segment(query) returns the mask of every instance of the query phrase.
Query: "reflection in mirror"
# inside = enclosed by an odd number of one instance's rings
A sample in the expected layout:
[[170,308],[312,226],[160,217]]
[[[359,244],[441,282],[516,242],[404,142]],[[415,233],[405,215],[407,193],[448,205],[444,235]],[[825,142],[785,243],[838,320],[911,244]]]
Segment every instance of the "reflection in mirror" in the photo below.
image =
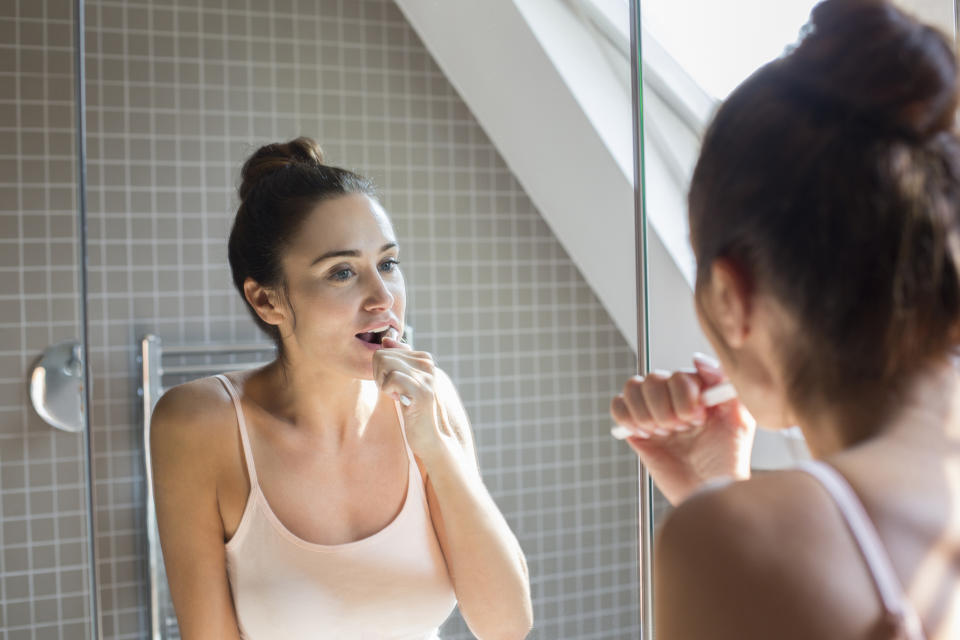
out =
[[[721,103],[733,89],[762,65],[788,51],[797,41],[801,25],[805,24],[815,3],[810,0],[772,3],[747,1],[721,4],[696,0],[673,2],[665,0],[645,0],[642,4],[643,39],[644,109],[643,113],[645,166],[644,188],[648,229],[649,336],[651,368],[678,373],[670,379],[670,398],[681,396],[687,391],[683,386],[691,380],[696,380],[697,394],[703,388],[723,385],[723,378],[716,369],[717,364],[712,357],[694,357],[695,352],[711,353],[711,349],[698,321],[698,313],[706,326],[710,326],[714,344],[726,342],[729,347],[730,326],[715,321],[719,317],[727,322],[733,316],[718,314],[716,306],[709,306],[709,311],[704,311],[704,305],[720,305],[718,291],[733,291],[722,287],[725,283],[731,286],[742,284],[740,265],[722,261],[719,270],[711,271],[709,295],[703,292],[704,272],[700,274],[701,288],[698,292],[698,306],[695,310],[692,290],[697,276],[690,236],[687,214],[687,193],[706,127]],[[758,430],[748,468],[746,460],[731,473],[736,477],[744,477],[752,471],[780,469],[801,464],[810,459],[811,453],[798,428],[776,431]],[[951,95],[949,81],[951,70],[942,43],[925,32],[913,40],[912,32],[910,38],[903,37],[904,44],[892,37],[890,42],[901,43],[904,51],[902,56],[891,54],[890,60],[908,60],[911,66],[909,77],[934,77],[926,86],[943,87],[944,95]],[[955,6],[951,0],[928,2],[898,2],[894,3],[952,36],[954,31]],[[725,161],[731,166],[749,165],[757,156],[751,156],[746,127],[738,128],[735,136],[729,119],[723,135],[730,138],[711,138],[729,140],[728,146],[745,145],[743,154],[731,153],[718,160],[720,153],[713,157],[713,163]],[[694,485],[666,481],[661,484],[664,493],[658,498],[656,518],[659,525],[664,522],[671,503],[677,504],[692,493]],[[683,435],[677,436],[677,448],[687,447],[686,452],[695,447],[693,438],[701,438],[705,431],[700,429],[705,418],[700,408],[674,422],[685,431],[693,431],[689,441],[682,441]],[[639,384],[632,390],[648,404],[648,410],[655,414],[664,414],[663,407],[651,398],[668,387],[659,381],[668,377],[654,374],[642,388]],[[742,235],[737,241],[747,243],[743,238],[750,232],[746,216],[736,218],[719,204],[714,211],[706,204],[700,207],[704,219],[718,220],[726,214]],[[708,179],[702,175],[710,175],[715,182],[708,183],[716,190],[716,174],[730,180],[725,184],[724,193],[736,193],[728,197],[735,203],[726,209],[732,209],[743,203],[735,198],[742,197],[731,174],[723,173],[714,164],[712,173],[705,169],[697,183],[703,185]],[[755,110],[747,116],[741,104],[739,112],[735,107],[731,112],[740,115],[741,123],[752,117],[765,117],[768,122],[776,122],[777,115],[783,113],[774,106],[768,106],[769,112],[750,104]],[[755,363],[742,353],[732,349],[721,354],[725,363],[739,363],[738,375],[749,378],[745,370]],[[751,406],[760,410],[761,428],[765,419],[776,427],[778,420],[787,410],[778,414],[755,397]],[[652,438],[633,442],[652,461],[655,450],[661,454],[670,447],[653,444],[659,435],[651,433]],[[871,497],[869,490],[876,478],[865,478],[863,485],[856,485],[862,498],[866,495],[869,510],[885,506],[868,502]],[[722,236],[715,225],[711,234],[701,232],[697,241],[702,254],[704,245],[713,249],[711,238]],[[825,106],[810,97],[812,105],[808,110],[821,109],[815,113],[829,121],[829,99],[824,99]],[[762,180],[781,180],[785,192],[791,186],[789,170],[774,177],[769,170]],[[801,160],[808,160],[812,152],[807,148],[802,148],[805,142],[797,142],[798,166]],[[824,441],[811,439],[810,448],[824,458]],[[803,85],[804,96],[821,96],[822,84],[816,84],[816,89]],[[888,21],[896,22],[891,13],[871,24],[878,32]],[[738,424],[743,434],[749,434],[752,427],[750,420],[740,423],[731,418],[730,425]],[[865,41],[882,41],[878,34],[875,39],[865,38],[862,32],[850,27],[851,38],[860,37]],[[869,131],[879,140],[884,140],[886,129],[878,125]],[[916,99],[929,99],[930,104],[923,104],[932,110],[937,107],[930,98],[934,90]],[[766,104],[778,104],[778,93],[771,90]],[[762,183],[760,170],[751,164],[756,172],[745,179],[753,178],[755,182]],[[778,77],[776,81],[793,88],[792,79]],[[809,311],[817,306],[812,305],[804,311],[827,316],[825,309]],[[789,211],[790,196],[783,195],[783,209]],[[652,629],[658,622],[644,620],[644,630]],[[812,177],[804,192],[820,185]],[[701,187],[701,203],[705,201],[709,187]],[[768,154],[772,163],[779,156],[772,148]],[[637,407],[624,401],[622,409],[630,408],[636,414]],[[863,77],[870,78],[867,62],[863,64]],[[710,571],[705,568],[712,559],[708,558],[697,571]],[[934,206],[925,201],[920,207],[935,211]],[[677,635],[673,627],[670,637],[695,637],[691,635]],[[905,83],[898,86],[920,87],[919,79],[915,84]],[[706,392],[700,399],[704,405],[709,405]],[[937,70],[925,76],[921,72],[930,68]],[[811,261],[816,260],[816,252],[807,253]],[[913,591],[915,584],[909,581],[904,585]],[[749,516],[751,512],[738,510],[738,515]],[[821,83],[836,82],[836,78],[829,77]],[[929,168],[918,161],[918,171]],[[740,245],[734,245],[730,252],[735,254]],[[742,193],[755,193],[745,186]],[[813,126],[811,136],[821,131]],[[670,584],[669,578],[662,578],[662,584]],[[708,223],[702,223],[697,229],[705,229]],[[848,6],[869,4],[851,2]],[[750,482],[738,486],[757,486]],[[915,54],[914,46],[924,55]],[[806,103],[796,113],[803,113]],[[778,342],[778,349],[788,348]],[[797,335],[804,333],[801,326],[798,331]],[[706,519],[699,524],[707,527]],[[716,191],[708,195],[719,197]],[[838,174],[847,168],[839,167]],[[797,279],[802,268],[797,268]],[[763,299],[762,291],[756,298]],[[876,352],[883,352],[879,345]],[[660,455],[661,461],[668,456]],[[784,317],[791,319],[787,312]]]
[[[406,286],[406,313],[396,316],[415,328],[415,349],[428,351],[453,383],[470,419],[482,481],[527,558],[535,622],[531,638],[635,637],[639,629],[636,562],[636,461],[631,452],[609,438],[609,398],[635,365],[629,57],[612,34],[627,30],[626,5],[598,2],[464,3],[298,0],[226,8],[222,2],[119,3],[97,0],[88,6],[91,300],[94,414],[104,628],[111,634],[177,636],[176,621],[158,578],[157,606],[151,606],[152,567],[146,562],[148,541],[142,403],[136,388],[155,397],[179,382],[270,360],[269,341],[255,325],[231,279],[226,244],[237,209],[241,164],[262,144],[309,136],[322,146],[326,161],[370,177],[393,228],[374,224],[371,233],[396,234]],[[287,533],[311,542],[344,542],[378,529],[372,513],[352,503],[350,528],[312,539],[296,518],[330,513],[284,510],[276,467],[269,467],[272,439],[256,429],[261,404],[280,400],[269,394],[243,406],[263,495]],[[226,391],[211,387],[229,416],[222,417],[237,487],[246,486],[237,424]],[[455,612],[439,631],[444,639],[468,638],[480,615]],[[332,509],[335,485],[314,484],[324,509]],[[164,377],[143,377],[152,349]],[[145,335],[160,338],[145,345],[146,360],[134,360]],[[271,292],[253,290],[250,297],[269,304]],[[382,479],[399,505],[398,483]],[[199,402],[191,420],[200,420],[209,403]],[[246,497],[240,488],[233,501],[243,507]],[[294,304],[300,283],[290,282]]]

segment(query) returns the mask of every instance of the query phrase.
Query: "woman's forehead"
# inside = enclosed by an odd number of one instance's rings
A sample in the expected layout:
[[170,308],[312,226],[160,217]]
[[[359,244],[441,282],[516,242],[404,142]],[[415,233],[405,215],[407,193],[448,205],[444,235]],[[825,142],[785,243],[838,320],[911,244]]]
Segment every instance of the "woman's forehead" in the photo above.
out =
[[368,196],[361,194],[352,194],[320,202],[307,216],[300,231],[293,239],[292,248],[301,248],[320,252],[345,250],[378,251],[387,242],[396,242],[395,234],[389,218],[380,204]]

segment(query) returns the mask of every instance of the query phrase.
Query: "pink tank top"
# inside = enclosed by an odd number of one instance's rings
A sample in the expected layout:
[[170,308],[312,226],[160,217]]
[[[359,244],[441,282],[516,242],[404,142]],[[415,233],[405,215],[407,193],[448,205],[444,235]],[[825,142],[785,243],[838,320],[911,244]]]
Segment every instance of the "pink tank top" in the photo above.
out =
[[432,524],[423,481],[409,445],[406,446],[409,462],[408,490],[400,512],[385,528],[361,540],[338,545],[313,544],[296,536],[283,525],[271,509],[259,485],[238,392],[226,376],[218,375],[234,402],[251,489],[238,529],[225,546],[227,570],[238,623],[243,640],[299,639],[420,640],[437,639],[437,630],[453,610],[456,600],[444,558]]

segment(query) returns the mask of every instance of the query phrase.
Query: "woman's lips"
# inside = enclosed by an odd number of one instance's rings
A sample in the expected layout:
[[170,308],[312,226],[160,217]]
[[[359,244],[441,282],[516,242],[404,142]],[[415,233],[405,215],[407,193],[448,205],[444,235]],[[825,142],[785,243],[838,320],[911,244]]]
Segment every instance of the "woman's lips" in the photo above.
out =
[[378,332],[362,332],[354,337],[370,350],[375,351],[383,347],[381,343],[383,338],[390,338],[396,340],[399,332],[393,327],[389,327],[377,335],[373,335]]
[[374,351],[384,348],[381,344],[373,342],[368,342],[361,339],[358,336],[356,339],[365,347],[369,350]]

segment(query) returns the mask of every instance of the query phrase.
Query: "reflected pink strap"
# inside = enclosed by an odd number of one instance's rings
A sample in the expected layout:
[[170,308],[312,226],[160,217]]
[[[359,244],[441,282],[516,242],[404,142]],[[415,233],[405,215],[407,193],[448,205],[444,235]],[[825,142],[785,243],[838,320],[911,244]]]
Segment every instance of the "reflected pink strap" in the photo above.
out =
[[241,405],[239,394],[232,382],[225,375],[219,374],[214,376],[221,381],[227,390],[233,401],[237,416],[243,451],[251,484],[251,488],[258,486],[258,483],[251,446]]

